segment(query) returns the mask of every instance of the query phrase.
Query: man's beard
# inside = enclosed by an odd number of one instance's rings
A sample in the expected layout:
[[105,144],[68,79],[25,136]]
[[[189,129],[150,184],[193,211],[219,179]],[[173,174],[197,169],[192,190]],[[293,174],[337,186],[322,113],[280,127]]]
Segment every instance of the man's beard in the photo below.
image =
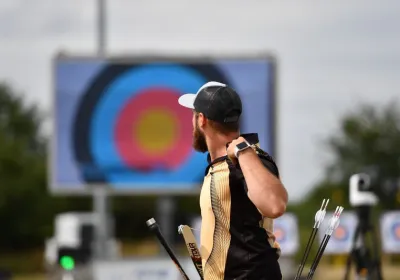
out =
[[196,126],[193,132],[193,147],[196,151],[204,153],[208,151],[208,149],[206,141],[204,134],[199,128],[196,121]]

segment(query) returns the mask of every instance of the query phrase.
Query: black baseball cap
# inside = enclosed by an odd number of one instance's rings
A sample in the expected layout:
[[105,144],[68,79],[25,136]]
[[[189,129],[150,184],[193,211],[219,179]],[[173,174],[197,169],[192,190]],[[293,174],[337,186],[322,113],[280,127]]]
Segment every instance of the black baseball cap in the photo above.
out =
[[212,81],[205,84],[198,90],[196,94],[192,93],[188,93],[181,96],[178,101],[180,105],[194,110],[199,113],[203,113],[205,117],[211,120],[222,123],[229,123],[238,121],[242,112],[242,103],[239,96],[235,90],[222,83]]

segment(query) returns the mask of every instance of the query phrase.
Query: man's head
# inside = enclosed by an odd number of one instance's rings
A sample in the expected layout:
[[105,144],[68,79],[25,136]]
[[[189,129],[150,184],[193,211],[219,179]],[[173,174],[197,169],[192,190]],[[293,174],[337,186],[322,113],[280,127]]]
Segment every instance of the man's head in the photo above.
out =
[[193,146],[195,150],[202,152],[207,152],[208,148],[206,139],[212,139],[214,135],[229,135],[233,133],[238,133],[239,129],[239,121],[242,111],[242,104],[239,96],[236,91],[224,84],[216,82],[208,82],[199,89],[196,94],[189,93],[181,96],[179,99],[179,104],[193,110]]

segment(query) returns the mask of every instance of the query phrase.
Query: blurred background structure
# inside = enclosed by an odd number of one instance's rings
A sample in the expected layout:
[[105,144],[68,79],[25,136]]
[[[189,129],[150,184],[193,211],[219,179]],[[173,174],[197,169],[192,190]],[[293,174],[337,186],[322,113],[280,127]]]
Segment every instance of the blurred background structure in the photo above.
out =
[[[383,279],[397,279],[400,272],[400,78],[400,2],[387,0],[368,3],[360,0],[327,2],[303,1],[294,3],[283,1],[153,1],[93,0],[89,1],[1,0],[0,5],[0,240],[0,279],[35,280],[68,278],[71,272],[76,279],[179,279],[177,271],[144,223],[154,216],[194,280],[197,276],[177,229],[180,224],[188,224],[195,228],[200,227],[198,194],[206,157],[191,150],[191,114],[177,107],[177,97],[187,91],[194,91],[207,80],[226,82],[238,90],[244,101],[243,132],[259,132],[262,147],[275,157],[291,199],[287,214],[276,220],[274,231],[282,247],[282,266],[287,280],[296,270],[314,222],[314,216],[324,197],[331,200],[328,210],[332,212],[337,204],[345,207],[342,222],[331,239],[314,279],[344,279],[347,260],[352,251],[353,240],[360,217],[359,205],[350,200],[350,177],[358,172],[367,174],[371,184],[358,184],[358,194],[376,196],[368,221],[375,227],[382,268]],[[308,266],[317,252],[315,245],[310,254]]]

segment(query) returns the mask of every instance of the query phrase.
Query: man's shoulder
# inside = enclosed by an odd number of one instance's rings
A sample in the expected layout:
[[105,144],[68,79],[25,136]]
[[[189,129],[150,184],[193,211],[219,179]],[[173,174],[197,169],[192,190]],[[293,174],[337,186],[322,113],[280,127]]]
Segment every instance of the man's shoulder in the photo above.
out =
[[275,176],[279,177],[279,170],[275,161],[272,156],[257,146],[255,146],[255,150],[258,156],[262,162],[264,166],[272,172]]
[[259,140],[258,135],[257,133],[245,133],[247,134],[242,134],[240,135],[244,138],[252,145],[258,156],[266,168],[268,168],[272,173],[278,177],[279,177],[279,171],[276,163],[272,156],[264,150],[260,148]]
[[[268,154],[268,153],[257,147],[253,147],[258,157],[264,166],[265,167],[272,173],[279,178],[279,170],[272,156]],[[230,166],[231,166],[230,171],[234,173],[235,175],[234,177],[238,179],[243,179],[244,177],[239,163],[234,164],[227,159],[229,167]]]

